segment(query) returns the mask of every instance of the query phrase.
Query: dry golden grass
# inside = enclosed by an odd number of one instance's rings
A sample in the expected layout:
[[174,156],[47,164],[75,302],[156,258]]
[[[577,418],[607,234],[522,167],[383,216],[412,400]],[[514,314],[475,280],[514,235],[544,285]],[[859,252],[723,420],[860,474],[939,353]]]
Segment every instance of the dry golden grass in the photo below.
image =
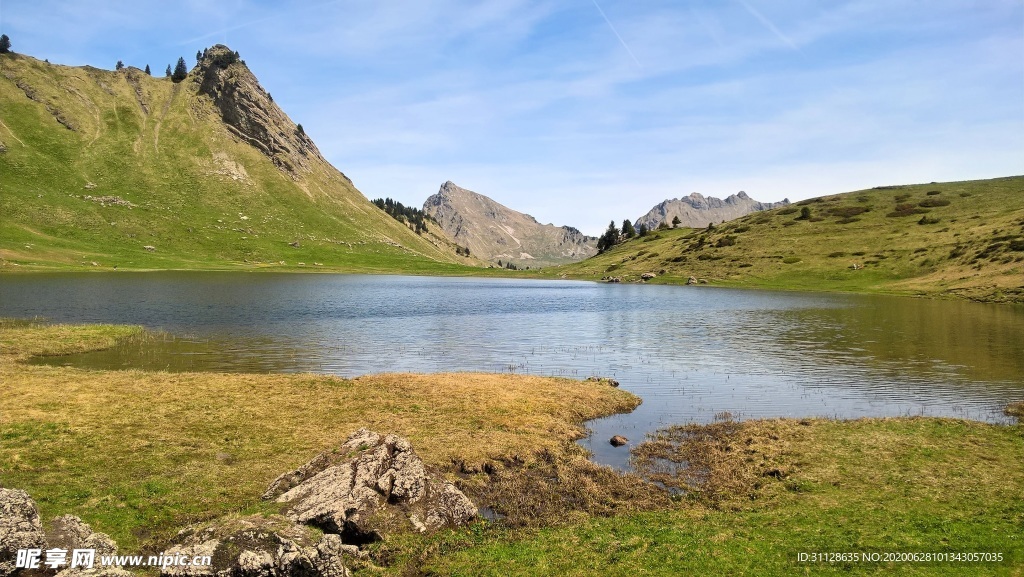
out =
[[769,478],[781,479],[787,477],[796,464],[786,459],[791,443],[803,440],[802,431],[790,421],[766,420],[739,422],[727,419],[704,425],[692,424],[675,426],[662,429],[632,451],[633,463],[639,473],[671,490],[713,506],[733,505],[756,498],[753,494],[764,485],[763,480]]
[[514,463],[494,471],[480,484],[467,484],[466,488],[476,501],[491,508],[504,517],[503,525],[513,527],[553,526],[582,521],[590,516],[611,516],[666,508],[671,506],[671,500],[666,492],[637,475],[620,473],[610,468],[592,463],[579,451],[554,452],[543,451],[528,463]]
[[45,518],[72,512],[117,538],[127,550],[165,536],[186,523],[237,511],[268,506],[258,504],[259,496],[273,477],[342,442],[353,430],[363,427],[406,435],[426,462],[450,471],[480,468],[490,462],[529,462],[537,452],[565,453],[571,440],[583,435],[582,421],[636,407],[637,397],[606,385],[563,379],[491,374],[384,374],[351,379],[309,374],[277,375],[100,371],[22,364],[28,354],[53,354],[111,346],[120,338],[139,337],[139,328],[28,325],[0,324],[0,440],[0,484],[25,489],[36,498]]

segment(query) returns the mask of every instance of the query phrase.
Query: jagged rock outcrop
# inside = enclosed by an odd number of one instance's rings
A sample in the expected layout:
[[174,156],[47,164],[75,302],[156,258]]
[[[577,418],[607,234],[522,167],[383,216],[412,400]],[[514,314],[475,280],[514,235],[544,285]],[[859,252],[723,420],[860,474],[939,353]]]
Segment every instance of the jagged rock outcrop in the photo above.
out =
[[190,559],[200,556],[209,556],[213,564],[206,566],[173,565],[160,569],[163,577],[209,576],[252,577],[349,577],[350,569],[363,565],[368,556],[355,545],[345,545],[338,534],[324,534],[320,536],[308,527],[296,524],[284,517],[276,515],[267,517],[255,516],[220,520],[201,528],[193,528],[182,531],[176,539],[176,544],[166,550],[165,557],[178,555]]
[[27,492],[23,490],[0,488],[0,577],[7,577],[14,574],[18,549],[46,549],[46,540],[36,505]]
[[744,216],[750,213],[786,206],[790,204],[788,199],[778,202],[761,202],[751,199],[745,192],[741,191],[722,200],[714,197],[705,197],[697,192],[678,199],[668,199],[655,206],[646,214],[637,219],[633,226],[639,228],[641,224],[646,225],[649,230],[655,230],[663,221],[671,226],[674,217],[680,218],[680,227],[704,228],[711,223],[716,224]]
[[439,192],[429,197],[423,205],[423,211],[439,223],[442,229],[460,245],[468,247],[472,255],[491,262],[512,263],[521,268],[553,265],[583,260],[597,253],[597,239],[583,234],[573,227],[539,223],[531,216],[511,209],[485,196],[458,186],[449,181],[441,186]]
[[319,455],[309,463],[276,479],[263,497],[290,504],[284,513],[295,522],[313,525],[327,532],[340,534],[345,542],[359,544],[377,540],[388,530],[405,526],[424,531],[464,523],[477,515],[477,509],[465,495],[450,483],[432,479],[407,439],[394,435],[381,435],[361,428],[349,437],[338,452]]
[[309,172],[313,160],[326,163],[313,142],[275,103],[245,64],[226,46],[219,44],[207,49],[190,75],[199,85],[199,93],[209,96],[221,114],[223,121],[235,136],[255,147],[267,156],[279,167],[294,176],[301,172]]

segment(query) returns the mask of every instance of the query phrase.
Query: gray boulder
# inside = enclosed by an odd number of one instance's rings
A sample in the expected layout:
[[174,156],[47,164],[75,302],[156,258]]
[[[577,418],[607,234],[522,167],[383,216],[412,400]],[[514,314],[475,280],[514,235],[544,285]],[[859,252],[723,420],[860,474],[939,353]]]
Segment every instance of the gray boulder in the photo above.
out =
[[165,551],[168,556],[179,555],[189,558],[208,556],[213,562],[209,565],[183,566],[162,567],[160,575],[166,577],[349,577],[351,568],[364,563],[368,555],[353,545],[345,545],[337,534],[326,534],[318,537],[315,531],[277,515],[268,517],[257,516],[219,520],[206,527],[189,529],[179,533],[176,544]]
[[477,507],[451,483],[432,479],[407,439],[394,435],[381,435],[363,428],[351,435],[338,452],[321,454],[305,465],[275,480],[264,497],[271,498],[287,485],[292,487],[276,496],[277,502],[290,503],[285,514],[294,522],[315,525],[328,533],[338,533],[347,543],[362,544],[380,539],[389,530],[410,526],[420,532],[464,523],[477,515]]
[[57,573],[57,577],[128,577],[132,574],[123,568],[114,566],[104,566],[100,564],[101,556],[116,555],[118,550],[116,543],[107,534],[93,531],[90,526],[74,515],[64,515],[53,520],[47,533],[48,547],[70,551],[77,549],[95,549],[95,559],[93,568],[67,567]]
[[0,577],[7,577],[14,574],[16,570],[17,553],[19,549],[47,549],[46,540],[36,505],[27,492],[21,490],[0,488]]

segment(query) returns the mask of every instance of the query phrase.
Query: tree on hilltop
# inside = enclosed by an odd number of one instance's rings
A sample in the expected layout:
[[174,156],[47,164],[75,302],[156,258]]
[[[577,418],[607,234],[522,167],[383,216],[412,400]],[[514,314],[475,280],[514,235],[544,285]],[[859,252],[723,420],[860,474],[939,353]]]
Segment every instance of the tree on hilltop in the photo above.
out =
[[115,66],[115,70],[122,70],[125,66],[123,62],[124,61],[118,60]]
[[172,74],[172,70],[170,65],[168,64],[167,68],[166,69],[165,75],[167,78],[171,78]]
[[177,83],[182,81],[186,78],[188,74],[188,70],[185,62],[183,57],[179,57],[178,61],[171,76],[173,82]]
[[632,238],[636,235],[636,231],[634,226],[629,219],[624,219],[622,226],[622,236],[627,239]]
[[144,70],[146,74],[151,76],[152,75],[151,70],[149,65],[148,64],[145,66],[145,70]]
[[613,220],[611,221],[608,228],[602,236],[598,240],[597,247],[600,254],[611,248],[619,242],[620,233]]
[[202,52],[201,52],[197,50],[196,57],[197,63],[201,60],[203,56]]
[[10,52],[11,44],[9,37],[5,34],[0,35],[0,54],[8,53]]

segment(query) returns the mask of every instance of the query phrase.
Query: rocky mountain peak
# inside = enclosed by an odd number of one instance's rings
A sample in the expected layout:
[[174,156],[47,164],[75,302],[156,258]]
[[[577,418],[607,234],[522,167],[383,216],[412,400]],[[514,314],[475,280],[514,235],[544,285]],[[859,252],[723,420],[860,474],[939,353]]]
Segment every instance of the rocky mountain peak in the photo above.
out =
[[218,44],[206,50],[191,74],[192,79],[199,84],[199,93],[210,97],[220,113],[225,124],[234,136],[257,148],[267,156],[280,168],[294,177],[311,170],[311,161],[325,162],[313,142],[273,101],[272,97],[261,85],[236,52],[224,45]]
[[532,216],[511,209],[484,195],[463,188],[447,180],[436,193],[424,202],[423,211],[432,217],[458,244],[468,247],[473,255],[492,262],[511,263],[521,267],[534,267],[578,261],[596,254],[596,239],[583,234],[575,228],[541,224]]
[[772,209],[790,204],[788,199],[773,203],[759,202],[749,197],[743,190],[726,198],[706,197],[696,192],[678,199],[668,199],[656,205],[646,214],[637,219],[634,225],[638,227],[642,224],[653,231],[661,222],[670,223],[678,217],[682,226],[700,228],[706,227],[710,223],[718,223],[740,217],[752,212]]

